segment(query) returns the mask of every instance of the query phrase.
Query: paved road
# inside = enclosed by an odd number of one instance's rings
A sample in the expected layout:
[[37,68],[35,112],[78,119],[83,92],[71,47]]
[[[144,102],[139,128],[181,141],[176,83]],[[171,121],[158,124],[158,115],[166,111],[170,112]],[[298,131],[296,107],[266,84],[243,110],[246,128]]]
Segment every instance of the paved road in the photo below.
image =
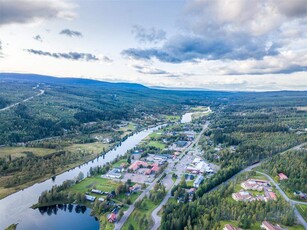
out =
[[[238,174],[233,175],[233,176],[222,183],[210,190],[209,192],[215,191],[216,190],[224,184],[232,180],[240,174],[244,173],[245,172],[250,171],[254,168],[260,166],[264,161],[265,160],[269,158],[267,158],[263,160],[256,164],[249,166],[246,168],[237,173]],[[284,151],[277,154],[282,154],[290,150],[298,150],[307,143],[305,143],[307,142],[303,143],[299,145],[295,146]]]
[[[180,182],[182,172],[179,172],[178,178],[177,179],[173,185],[169,190],[165,197],[158,207],[152,212],[151,216],[154,222],[154,226],[150,229],[153,230],[157,230],[159,227],[161,223],[161,217],[156,214],[161,210],[161,209],[167,202],[171,196],[171,192],[172,188]],[[184,150],[183,154],[185,154],[194,146],[198,143],[201,137],[208,127],[209,126],[209,122],[206,122],[202,130],[192,143]]]
[[294,209],[295,214],[300,223],[304,226],[305,229],[307,229],[307,224],[306,222],[297,209],[295,205],[296,204],[307,204],[307,202],[303,202],[292,200],[288,197],[275,181],[267,174],[262,172],[256,171],[256,172],[265,176],[269,179],[271,183],[275,185],[276,188],[279,192],[284,198],[284,199],[292,205]]
[[35,95],[25,99],[19,102],[13,104],[4,108],[0,109],[0,112],[7,110],[16,106],[23,102],[29,101],[29,100],[33,99],[33,98],[41,95],[45,93],[45,92],[44,90],[40,90],[40,91],[39,93]]
[[154,186],[157,182],[163,175],[163,173],[161,173],[161,175],[154,180],[141,194],[129,208],[124,214],[120,220],[121,221],[116,222],[115,225],[115,230],[120,230],[123,226],[124,224],[127,220],[135,208],[135,203],[138,201],[143,199],[149,192]]
[[[306,204],[306,202],[295,201],[288,198],[287,196],[274,180],[268,175],[264,173],[260,172],[257,171],[257,172],[266,176],[270,179],[270,180],[276,187],[280,193],[285,199],[287,201],[291,203],[294,209],[295,214],[300,223],[307,229],[307,225],[306,222],[299,212],[295,206],[295,204]],[[254,165],[252,165],[244,169],[227,180],[223,183],[210,190],[209,192],[211,192],[217,189],[224,184],[232,180],[240,174],[241,174],[245,172],[253,170],[253,168],[254,168],[262,164],[263,162],[264,161],[260,161],[260,162]],[[302,144],[295,146],[291,148],[280,153],[278,154],[282,154],[285,153],[290,150],[299,150],[300,148],[306,144],[307,143],[302,143]]]
[[157,208],[153,211],[151,215],[154,222],[154,226],[150,229],[153,230],[157,230],[159,227],[161,223],[161,217],[157,215],[159,211],[160,211],[163,206],[164,205],[166,204],[171,196],[171,191],[173,187],[173,186],[177,185],[180,181],[180,180],[179,176],[173,185],[172,188],[171,187],[163,200]]

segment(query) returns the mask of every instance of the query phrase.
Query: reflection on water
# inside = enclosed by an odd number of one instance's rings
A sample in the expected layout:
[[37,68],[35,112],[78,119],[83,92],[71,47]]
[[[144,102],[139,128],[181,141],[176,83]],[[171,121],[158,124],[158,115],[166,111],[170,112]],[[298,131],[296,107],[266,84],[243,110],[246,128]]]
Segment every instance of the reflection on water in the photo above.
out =
[[53,230],[72,229],[76,230],[91,229],[95,230],[99,229],[99,223],[97,218],[90,215],[91,211],[92,210],[82,205],[62,204],[39,208],[32,211],[30,218],[23,219],[20,225],[19,224],[17,229],[30,230],[34,229]]

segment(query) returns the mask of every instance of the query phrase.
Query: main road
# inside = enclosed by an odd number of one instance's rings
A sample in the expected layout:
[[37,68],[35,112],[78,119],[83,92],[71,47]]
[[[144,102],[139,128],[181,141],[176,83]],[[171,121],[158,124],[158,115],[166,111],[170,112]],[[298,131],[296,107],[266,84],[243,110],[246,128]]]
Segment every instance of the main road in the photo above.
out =
[[[181,176],[179,176],[175,182],[172,187],[171,187],[163,200],[157,208],[152,212],[151,216],[154,222],[154,226],[150,229],[153,230],[157,230],[159,227],[161,223],[161,217],[157,215],[158,213],[161,209],[167,202],[171,196],[171,192],[172,188],[180,182],[180,180]],[[198,143],[201,137],[208,127],[209,126],[209,122],[206,122],[202,130],[192,143],[184,150],[183,155],[187,153],[190,149]],[[181,175],[182,172],[179,172],[180,174]]]

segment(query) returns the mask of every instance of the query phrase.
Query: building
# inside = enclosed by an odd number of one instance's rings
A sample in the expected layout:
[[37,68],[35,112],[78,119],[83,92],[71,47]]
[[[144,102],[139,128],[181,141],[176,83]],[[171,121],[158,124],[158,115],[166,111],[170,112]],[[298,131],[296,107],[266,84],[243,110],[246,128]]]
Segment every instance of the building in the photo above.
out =
[[268,182],[266,181],[252,179],[248,179],[248,180],[241,183],[241,187],[246,190],[253,190],[262,191],[265,186],[267,186]]
[[155,160],[166,161],[168,159],[168,155],[155,154],[153,158]]
[[151,168],[147,170],[146,169],[145,175],[150,175],[152,173],[157,173],[160,169],[160,168],[157,163],[154,163],[150,166],[153,168]]
[[97,194],[102,195],[104,193],[100,190],[92,189],[91,192]]
[[96,198],[95,196],[85,195],[85,198],[87,201],[94,202]]
[[138,184],[136,184],[131,187],[129,187],[130,194],[131,193],[133,192],[136,191],[142,187]]
[[232,198],[237,201],[250,201],[248,200],[252,199],[252,195],[247,191],[239,191],[241,192],[234,193],[232,194]]
[[111,224],[112,223],[116,222],[117,218],[116,219],[116,215],[113,211],[109,216],[108,214],[108,220]]
[[279,176],[279,180],[286,180],[289,178],[283,173],[279,173],[278,176]]
[[197,188],[198,188],[201,183],[203,182],[204,178],[202,175],[199,175],[195,180],[193,184],[194,187]]
[[283,230],[283,228],[282,228],[278,225],[274,225],[267,221],[263,221],[260,227],[263,229],[268,230]]
[[113,169],[109,171],[106,175],[107,177],[115,179],[119,179],[122,175],[121,173],[122,169],[118,168],[113,168]]
[[105,199],[101,197],[98,199],[98,201],[103,202]]
[[188,142],[186,141],[177,141],[175,144],[177,147],[182,148],[186,146]]
[[148,167],[148,163],[147,163],[143,161],[138,161],[140,160],[133,162],[129,167],[128,169],[134,171],[135,171],[142,167],[144,168]]
[[230,224],[226,224],[223,229],[224,230],[241,230],[241,228],[237,228],[233,226]]
[[275,193],[271,191],[267,191],[269,192],[266,192],[266,196],[267,200],[277,200],[277,197]]

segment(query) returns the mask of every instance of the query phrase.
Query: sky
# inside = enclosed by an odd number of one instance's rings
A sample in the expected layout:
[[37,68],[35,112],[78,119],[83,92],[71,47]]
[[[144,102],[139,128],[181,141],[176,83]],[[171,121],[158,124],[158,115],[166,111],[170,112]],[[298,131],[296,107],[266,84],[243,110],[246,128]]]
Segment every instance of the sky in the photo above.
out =
[[62,77],[80,77],[115,82],[134,82],[150,86],[190,88],[199,88],[215,90],[254,91],[289,90],[307,90],[307,0],[137,0],[0,0],[0,72],[31,73]]

